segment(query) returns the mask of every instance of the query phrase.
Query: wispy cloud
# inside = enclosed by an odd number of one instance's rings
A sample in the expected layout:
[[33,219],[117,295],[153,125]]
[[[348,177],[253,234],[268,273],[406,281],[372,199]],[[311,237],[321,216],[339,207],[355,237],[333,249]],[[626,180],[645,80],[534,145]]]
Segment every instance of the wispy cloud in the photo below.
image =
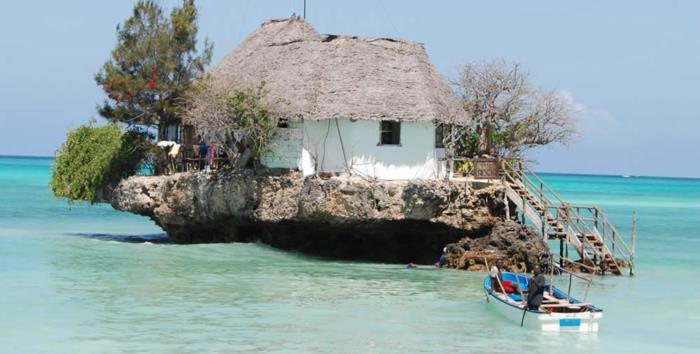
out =
[[617,121],[615,117],[611,112],[604,108],[596,107],[592,107],[576,100],[573,93],[568,90],[563,89],[555,92],[561,99],[570,104],[574,111],[574,116],[577,122],[578,130],[582,133],[586,134],[603,130],[609,130],[616,125]]

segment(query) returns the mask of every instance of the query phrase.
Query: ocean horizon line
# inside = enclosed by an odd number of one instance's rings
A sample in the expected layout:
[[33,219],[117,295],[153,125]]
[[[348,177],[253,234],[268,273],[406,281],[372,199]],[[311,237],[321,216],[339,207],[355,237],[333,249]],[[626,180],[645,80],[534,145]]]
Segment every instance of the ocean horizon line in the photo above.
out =
[[0,154],[0,158],[11,158],[18,159],[22,158],[27,159],[51,159],[55,158],[52,156],[32,155],[10,155]]
[[700,181],[700,177],[674,176],[663,176],[641,175],[630,175],[614,174],[610,174],[580,173],[558,172],[540,171],[536,171],[537,174],[542,175],[559,175],[566,176],[599,177],[631,178],[634,179],[666,179],[681,180]]
[[[700,177],[674,176],[664,176],[642,175],[624,175],[620,174],[598,173],[600,174],[592,173],[581,173],[563,172],[541,171],[534,171],[539,174],[550,175],[582,176],[606,177],[629,178],[661,179],[689,180],[696,181],[700,181]],[[50,160],[54,158],[53,156],[35,155],[10,155],[0,154],[0,158],[25,159]]]

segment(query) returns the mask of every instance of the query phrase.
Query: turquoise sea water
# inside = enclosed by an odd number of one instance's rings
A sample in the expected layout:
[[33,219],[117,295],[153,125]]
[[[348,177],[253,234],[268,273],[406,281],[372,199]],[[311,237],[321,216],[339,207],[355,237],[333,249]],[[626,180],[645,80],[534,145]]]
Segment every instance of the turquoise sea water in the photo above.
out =
[[[638,210],[637,277],[597,277],[588,299],[606,310],[600,334],[546,334],[513,326],[488,307],[481,286],[484,274],[422,267],[414,271],[400,265],[333,261],[285,252],[257,244],[174,245],[162,243],[161,231],[147,219],[115,211],[108,206],[68,205],[53,198],[48,188],[50,159],[0,158],[0,353],[63,352],[67,353],[156,352],[326,352],[349,353],[539,352],[696,353],[700,344],[700,180],[561,175],[543,175],[566,200],[600,204],[624,234],[631,228],[631,210]],[[573,292],[584,290],[577,284]]]

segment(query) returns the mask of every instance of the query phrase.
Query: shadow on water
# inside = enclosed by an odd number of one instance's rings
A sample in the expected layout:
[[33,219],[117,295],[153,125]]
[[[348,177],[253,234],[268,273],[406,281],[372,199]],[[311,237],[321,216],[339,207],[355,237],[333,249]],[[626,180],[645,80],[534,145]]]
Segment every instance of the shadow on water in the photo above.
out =
[[143,243],[148,242],[156,244],[171,244],[172,242],[165,233],[151,234],[140,235],[126,234],[91,233],[65,233],[66,236],[74,236],[105,241],[112,241],[128,243]]

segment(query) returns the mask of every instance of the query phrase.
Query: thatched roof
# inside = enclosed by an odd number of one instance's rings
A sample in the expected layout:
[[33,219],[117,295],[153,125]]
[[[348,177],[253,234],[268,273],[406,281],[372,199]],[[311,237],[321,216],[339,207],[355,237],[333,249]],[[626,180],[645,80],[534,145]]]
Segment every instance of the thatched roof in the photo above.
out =
[[266,99],[275,113],[288,117],[300,117],[313,120],[344,117],[348,118],[402,120],[414,121],[423,120],[466,123],[468,118],[458,99],[431,63],[424,48],[418,42],[385,38],[362,38],[350,36],[321,35],[308,23],[297,17],[282,20],[269,20],[249,36],[233,51],[212,68],[210,72],[215,81],[229,89],[252,89],[265,82]]

